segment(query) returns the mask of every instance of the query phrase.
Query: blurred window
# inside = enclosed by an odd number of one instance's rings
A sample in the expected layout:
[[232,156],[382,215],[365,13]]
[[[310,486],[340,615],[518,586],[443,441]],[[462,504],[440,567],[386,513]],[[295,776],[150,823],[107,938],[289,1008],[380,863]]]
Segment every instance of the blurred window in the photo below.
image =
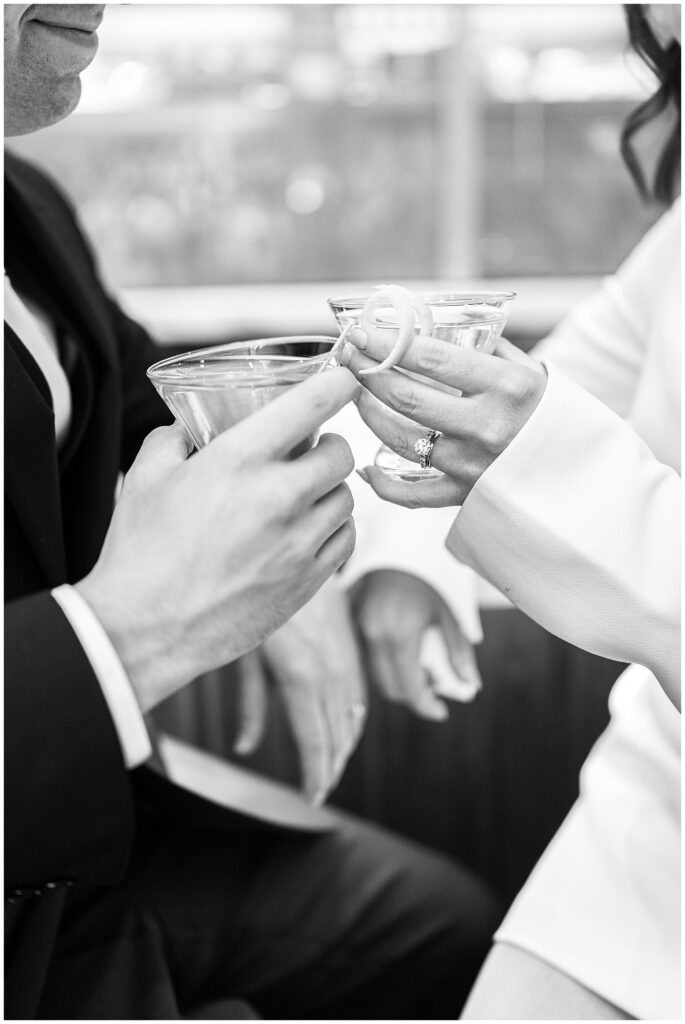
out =
[[657,214],[641,207],[617,149],[621,121],[652,86],[626,59],[626,37],[620,5],[249,5],[113,5],[106,11],[98,57],[85,74],[82,101],[75,115],[53,128],[12,142],[12,147],[47,167],[67,187],[99,252],[107,278],[118,287],[196,285],[332,280],[453,279],[487,276],[595,274],[614,268]]

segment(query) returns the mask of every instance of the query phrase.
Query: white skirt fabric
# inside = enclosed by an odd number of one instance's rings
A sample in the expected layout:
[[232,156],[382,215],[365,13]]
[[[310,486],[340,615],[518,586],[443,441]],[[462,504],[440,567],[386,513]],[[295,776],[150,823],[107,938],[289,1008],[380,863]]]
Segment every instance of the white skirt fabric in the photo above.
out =
[[495,935],[495,939],[529,951],[637,1019],[681,1019],[680,784],[680,717],[649,672],[634,665],[622,675],[610,697],[612,720],[581,770],[579,799],[545,852]]

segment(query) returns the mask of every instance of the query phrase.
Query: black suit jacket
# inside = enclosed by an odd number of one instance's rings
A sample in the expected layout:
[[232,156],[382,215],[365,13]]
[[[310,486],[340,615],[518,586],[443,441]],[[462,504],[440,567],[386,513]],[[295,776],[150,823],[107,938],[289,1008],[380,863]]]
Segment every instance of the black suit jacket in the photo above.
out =
[[32,356],[9,328],[5,327],[5,804],[6,960],[6,1012],[10,1017],[27,1018],[35,1008],[68,888],[75,883],[115,884],[125,872],[134,830],[132,790],[112,721],[87,657],[49,591],[54,586],[82,578],[93,565],[102,546],[111,515],[118,472],[127,468],[149,430],[171,418],[144,375],[146,367],[160,355],[142,328],[129,319],[103,289],[90,251],[61,192],[33,167],[7,153],[5,167],[5,266],[15,288],[41,305],[57,324],[72,387],[73,419],[66,443],[57,455],[49,389]]

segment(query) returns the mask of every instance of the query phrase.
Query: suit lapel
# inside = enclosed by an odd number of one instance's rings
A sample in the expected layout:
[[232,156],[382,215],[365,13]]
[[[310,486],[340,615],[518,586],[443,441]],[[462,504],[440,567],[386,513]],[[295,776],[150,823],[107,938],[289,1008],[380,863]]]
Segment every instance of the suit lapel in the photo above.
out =
[[[7,272],[18,290],[33,299],[55,319],[61,339],[73,340],[76,350],[70,378],[73,401],[73,417],[70,431],[59,457],[57,491],[59,522],[63,538],[59,551],[69,579],[75,579],[89,571],[102,545],[110,517],[121,441],[119,430],[119,356],[107,299],[97,278],[96,268],[73,219],[73,215],[65,200],[46,184],[44,177],[30,166],[6,157],[5,212]],[[16,466],[11,489],[22,489],[22,467]],[[49,488],[51,505],[55,494],[54,464]],[[56,461],[54,439],[50,443],[50,460]],[[41,434],[41,445],[47,441],[47,431]],[[27,492],[23,490],[20,500],[28,501]],[[45,497],[36,499],[35,488],[31,500],[45,501]],[[43,460],[42,473],[48,468]]]
[[53,411],[42,390],[41,373],[33,358],[10,328],[5,325],[5,476],[8,495],[51,585],[64,582],[66,571]]
[[[93,285],[93,268],[85,268],[83,259],[74,262],[64,256],[72,244],[82,251],[82,240],[75,235],[70,216],[42,190],[31,188],[30,181],[16,177],[12,161],[6,161],[6,180],[7,200],[18,209],[21,227],[11,239],[13,253],[6,256],[9,265],[10,257],[18,254],[20,258],[19,277],[26,275],[28,288],[33,292],[37,278],[51,284],[43,290],[41,298],[64,329],[75,337],[85,339],[91,357],[101,357],[110,363],[114,355],[112,342],[102,324],[101,294]],[[35,274],[35,262],[42,264],[42,273]]]

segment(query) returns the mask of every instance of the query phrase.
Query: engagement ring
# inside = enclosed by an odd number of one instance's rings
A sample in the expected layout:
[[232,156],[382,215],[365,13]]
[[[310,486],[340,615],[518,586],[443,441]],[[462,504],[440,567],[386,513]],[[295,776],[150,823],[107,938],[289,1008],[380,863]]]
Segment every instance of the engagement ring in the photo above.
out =
[[435,430],[431,430],[427,435],[418,439],[414,446],[414,453],[419,456],[421,469],[430,469],[433,449],[437,439],[442,436],[442,432]]

